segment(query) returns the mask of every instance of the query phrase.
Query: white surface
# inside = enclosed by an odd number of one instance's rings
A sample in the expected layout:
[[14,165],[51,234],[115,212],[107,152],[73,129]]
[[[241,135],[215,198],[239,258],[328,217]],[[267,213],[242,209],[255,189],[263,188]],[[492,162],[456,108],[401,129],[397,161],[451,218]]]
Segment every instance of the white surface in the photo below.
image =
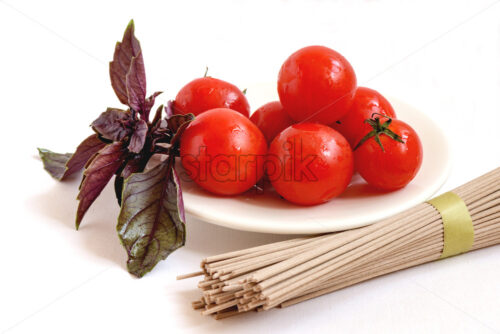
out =
[[[398,100],[389,98],[390,102],[396,111],[398,118],[410,124],[418,133],[422,143],[424,154],[423,163],[415,179],[403,189],[391,192],[378,191],[370,186],[356,173],[346,191],[338,197],[321,205],[307,207],[295,205],[284,200],[270,187],[262,193],[252,189],[238,196],[226,197],[213,195],[202,189],[181,172],[182,187],[186,212],[204,221],[231,228],[247,231],[284,234],[312,234],[337,231],[361,227],[391,216],[431,198],[444,183],[449,174],[451,166],[450,147],[442,129],[423,113],[409,105]],[[276,86],[262,84],[248,87],[252,94],[249,101],[251,105],[258,106],[277,99]]]
[[133,16],[144,51],[150,91],[166,90],[162,103],[193,77],[202,75],[206,64],[212,74],[243,87],[275,80],[280,63],[294,50],[309,44],[326,44],[342,52],[353,64],[360,83],[399,98],[420,109],[444,127],[451,140],[454,160],[452,173],[442,190],[448,190],[500,165],[500,4],[489,1],[308,1],[252,1],[236,3],[213,1],[172,3],[125,1],[116,2],[22,1],[0,1],[0,88],[2,121],[1,208],[0,331],[11,333],[115,333],[178,333],[294,333],[336,332],[367,333],[492,333],[500,331],[500,247],[494,247],[379,278],[294,307],[217,322],[190,310],[190,301],[198,296],[195,280],[175,282],[174,275],[195,270],[201,257],[286,238],[282,236],[235,231],[188,218],[188,243],[141,280],[131,278],[124,269],[125,254],[116,237],[115,224],[118,209],[113,203],[113,190],[108,187],[90,211],[78,233],[73,229],[77,181],[59,184],[48,177],[35,157],[37,145],[68,152],[90,131],[87,124],[107,106],[118,106],[107,77],[107,64],[128,20]]

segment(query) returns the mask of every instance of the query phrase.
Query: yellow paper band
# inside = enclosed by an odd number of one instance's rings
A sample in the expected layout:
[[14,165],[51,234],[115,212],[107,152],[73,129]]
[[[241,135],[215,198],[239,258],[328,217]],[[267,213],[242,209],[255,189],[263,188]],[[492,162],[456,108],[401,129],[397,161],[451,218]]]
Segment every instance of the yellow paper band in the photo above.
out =
[[448,192],[428,201],[428,203],[438,210],[442,218],[444,230],[444,246],[441,259],[467,252],[471,249],[474,241],[474,230],[472,220],[465,203],[459,196],[452,192]]

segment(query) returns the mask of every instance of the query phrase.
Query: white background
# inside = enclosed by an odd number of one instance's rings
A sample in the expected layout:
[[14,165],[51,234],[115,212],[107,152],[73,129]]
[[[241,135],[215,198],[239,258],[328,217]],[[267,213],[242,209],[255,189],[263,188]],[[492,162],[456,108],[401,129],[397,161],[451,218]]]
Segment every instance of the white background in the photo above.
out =
[[140,280],[132,278],[124,268],[126,257],[114,231],[117,212],[112,189],[108,187],[86,216],[79,233],[73,228],[78,180],[58,184],[46,174],[36,156],[36,146],[69,152],[91,131],[87,126],[106,106],[119,106],[109,83],[107,63],[130,18],[135,18],[136,32],[143,46],[150,92],[164,90],[161,102],[173,97],[183,84],[203,74],[206,65],[210,66],[210,74],[244,87],[275,80],[280,65],[289,54],[304,45],[323,44],[340,51],[354,66],[360,83],[417,106],[441,124],[451,140],[454,157],[454,169],[443,190],[450,189],[500,165],[500,3],[493,1],[297,1],[251,1],[245,2],[213,1],[155,2],[143,1],[0,1],[0,110],[3,122],[0,133],[2,154],[0,182],[0,330],[12,333],[55,332],[94,333],[101,332],[140,333],[207,332],[229,333],[292,332],[425,332],[480,333],[500,332],[500,250],[499,246],[379,278],[291,308],[245,315],[218,322],[191,310],[190,301],[198,297],[195,280],[175,282],[176,274],[193,271],[204,256],[282,239],[278,236],[239,232],[188,219],[187,245],[156,267],[153,272]]

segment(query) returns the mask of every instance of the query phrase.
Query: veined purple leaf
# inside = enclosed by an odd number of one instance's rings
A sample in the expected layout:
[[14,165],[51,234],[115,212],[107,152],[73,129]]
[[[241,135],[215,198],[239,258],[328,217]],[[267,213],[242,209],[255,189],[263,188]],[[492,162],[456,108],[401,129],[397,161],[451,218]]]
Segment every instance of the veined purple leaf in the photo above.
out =
[[101,192],[112,177],[119,168],[123,162],[123,158],[126,153],[122,143],[118,142],[107,145],[96,154],[93,159],[89,162],[85,168],[83,178],[80,187],[80,191],[77,198],[80,202],[77,210],[76,227],[78,229],[82,219],[88,209]]
[[132,124],[134,123],[132,115],[129,110],[123,110],[115,108],[106,108],[108,109],[104,112],[95,120],[91,124],[92,128],[104,138],[113,141],[119,141],[128,136],[132,133],[133,129]]
[[133,173],[143,172],[152,154],[151,152],[141,152],[140,154],[136,154],[131,158],[126,161],[125,165],[121,171],[119,170],[116,175],[114,184],[115,190],[115,194],[119,205],[121,206],[121,198],[123,189],[123,185],[124,179],[128,178]]
[[87,162],[100,150],[105,147],[106,144],[99,139],[98,135],[94,134],[85,139],[77,148],[75,152],[67,164],[67,168],[66,172],[64,176],[65,177],[79,171],[84,168]]
[[133,153],[139,153],[142,149],[143,148],[145,143],[148,130],[148,126],[145,120],[142,119],[137,122],[136,127],[130,139],[130,141],[128,147],[129,151]]
[[126,29],[123,38],[121,42],[116,43],[113,59],[110,63],[109,70],[111,82],[113,88],[120,102],[126,105],[128,104],[129,98],[127,93],[126,76],[129,71],[131,62],[133,57],[137,57],[141,52],[140,44],[134,34],[134,23],[132,19]]
[[179,115],[174,115],[168,118],[167,117],[168,128],[173,132],[171,133],[176,133],[181,127],[183,125],[192,121],[195,117],[194,115],[190,113],[191,114]]
[[177,203],[179,215],[183,223],[184,222],[185,224],[185,212],[183,200],[182,190],[180,186],[180,180],[176,171],[174,167],[173,170],[173,176],[177,191],[176,193],[177,199]]
[[130,65],[129,71],[126,75],[126,89],[128,97],[128,105],[134,110],[141,113],[142,116],[145,109],[146,91],[146,80],[144,63],[141,51],[136,56],[132,58]]
[[129,160],[123,169],[120,175],[125,179],[127,178],[134,173],[141,172],[143,172],[152,154],[148,152],[146,153],[136,155],[131,159]]
[[170,142],[171,145],[174,146],[177,144],[182,134],[187,127],[190,123],[192,121],[196,118],[195,117],[194,115],[190,113],[191,114],[181,115],[174,115],[171,117],[167,119],[168,127],[174,134],[174,135]]
[[159,126],[159,122],[161,121],[163,109],[165,107],[162,105],[160,105],[157,109],[155,113],[154,117],[152,121],[152,124],[155,129]]
[[179,188],[178,180],[173,169],[173,159],[169,158],[154,168],[146,172],[133,174],[125,181],[123,192],[122,204],[117,226],[117,230],[122,244],[126,248],[128,255],[127,267],[129,272],[137,277],[141,277],[152,269],[159,261],[165,259],[170,253],[185,244],[185,221],[183,211],[182,195]]
[[149,120],[149,114],[151,109],[154,105],[156,97],[163,93],[161,91],[157,91],[147,98],[146,99],[144,104],[143,117],[144,120]]
[[44,166],[44,169],[54,178],[58,180],[62,180],[67,169],[66,164],[70,159],[72,155],[71,153],[66,153],[62,154],[53,152],[49,150],[41,148],[38,148],[39,154]]
[[53,177],[58,180],[63,180],[69,176],[81,170],[92,156],[106,145],[100,140],[96,134],[93,134],[85,139],[77,148],[74,154],[67,153],[63,154],[55,153],[49,150],[39,148],[38,151],[47,172]]
[[173,100],[169,100],[167,103],[167,105],[165,107],[166,117],[167,119],[172,117],[174,115],[173,110]]

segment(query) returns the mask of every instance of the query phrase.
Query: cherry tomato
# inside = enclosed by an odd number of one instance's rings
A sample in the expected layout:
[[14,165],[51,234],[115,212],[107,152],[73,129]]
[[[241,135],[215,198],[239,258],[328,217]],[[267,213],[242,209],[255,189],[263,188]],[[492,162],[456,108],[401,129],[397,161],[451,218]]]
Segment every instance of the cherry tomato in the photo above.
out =
[[200,186],[213,193],[221,195],[233,195],[241,193],[252,187],[263,176],[264,168],[264,162],[267,150],[267,144],[264,136],[258,128],[250,120],[234,110],[223,108],[217,108],[202,113],[187,127],[181,138],[180,153],[182,164],[190,178]]
[[348,185],[352,177],[353,171],[353,157],[351,148],[346,140],[339,132],[325,125],[314,123],[299,123],[289,127],[279,134],[271,143],[266,163],[266,170],[272,184],[278,193],[288,201],[302,205],[313,205],[326,202],[342,193]]
[[423,157],[422,145],[418,136],[414,129],[403,121],[384,117],[374,117],[369,123],[370,128],[365,131],[354,151],[355,164],[359,173],[370,185],[383,190],[394,190],[402,188],[408,184],[416,175],[421,165]]
[[191,113],[196,116],[205,111],[216,108],[227,108],[235,110],[248,117],[250,112],[250,107],[246,98],[242,91],[234,85],[225,81],[210,77],[204,77],[193,80],[183,87],[178,93],[173,103],[173,110],[174,114],[186,114]]
[[278,91],[281,103],[290,116],[296,121],[318,122],[325,124],[330,124],[338,120],[347,113],[352,103],[356,87],[356,78],[354,70],[347,60],[340,54],[333,50],[323,46],[310,46],[299,50],[291,55],[282,66],[278,78]]
[[286,128],[294,123],[294,122],[284,110],[280,102],[275,100],[274,102],[270,102],[264,105],[259,108],[251,115],[250,119],[253,123],[257,125],[262,132],[266,138],[267,142],[269,143],[282,131]]
[[363,87],[358,87],[355,94],[352,106],[347,114],[339,120],[330,125],[335,129],[339,131],[348,140],[353,148],[357,143],[356,140],[362,132],[366,129],[364,125],[364,121],[371,118],[374,113],[381,115],[385,115],[391,118],[396,118],[396,114],[389,101],[378,92],[372,89]]

